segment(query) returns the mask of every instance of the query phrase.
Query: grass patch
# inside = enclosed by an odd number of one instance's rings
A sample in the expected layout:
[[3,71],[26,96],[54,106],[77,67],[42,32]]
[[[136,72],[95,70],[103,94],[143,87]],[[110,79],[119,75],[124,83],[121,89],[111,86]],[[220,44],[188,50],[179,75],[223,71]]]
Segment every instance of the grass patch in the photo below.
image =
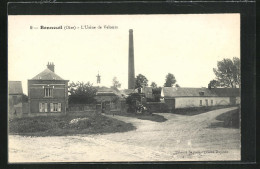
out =
[[222,114],[216,117],[216,120],[218,120],[221,122],[212,123],[210,127],[214,128],[218,127],[231,128],[239,128],[239,109],[234,109],[236,110],[232,110]]
[[127,123],[95,113],[90,114],[71,114],[56,116],[42,116],[30,117],[14,118],[9,120],[9,133],[12,134],[26,135],[35,136],[62,136],[66,135],[87,134],[96,134],[107,133],[124,132],[136,129],[131,123]]
[[143,120],[148,120],[156,122],[165,122],[167,119],[160,115],[156,114],[151,114],[153,113],[149,114],[144,114],[128,113],[125,113],[121,114],[117,114],[121,116],[131,117]]
[[226,106],[216,106],[200,107],[195,107],[189,108],[177,109],[173,110],[173,112],[171,113],[177,114],[191,116],[200,114],[205,113],[209,111],[215,110],[218,109],[226,108],[231,107],[235,107],[233,106],[228,105]]

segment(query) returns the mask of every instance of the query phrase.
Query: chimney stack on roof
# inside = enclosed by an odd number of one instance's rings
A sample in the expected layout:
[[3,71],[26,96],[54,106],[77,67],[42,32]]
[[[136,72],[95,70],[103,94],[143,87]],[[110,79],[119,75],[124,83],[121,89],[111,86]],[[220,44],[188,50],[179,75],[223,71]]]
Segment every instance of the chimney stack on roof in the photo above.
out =
[[47,67],[47,68],[53,72],[54,72],[54,68],[55,66],[53,62],[48,62]]

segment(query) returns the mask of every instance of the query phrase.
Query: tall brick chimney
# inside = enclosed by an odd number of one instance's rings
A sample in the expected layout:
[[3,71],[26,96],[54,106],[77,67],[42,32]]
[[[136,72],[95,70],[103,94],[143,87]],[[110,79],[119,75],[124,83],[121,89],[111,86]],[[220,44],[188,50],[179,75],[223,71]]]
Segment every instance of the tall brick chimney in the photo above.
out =
[[128,63],[129,61],[128,68],[128,89],[134,89],[135,87],[135,76],[134,61],[134,52],[133,37],[133,31],[131,28],[129,31],[129,58]]
[[48,62],[47,67],[48,69],[54,72],[54,68],[56,66],[52,63],[54,62]]

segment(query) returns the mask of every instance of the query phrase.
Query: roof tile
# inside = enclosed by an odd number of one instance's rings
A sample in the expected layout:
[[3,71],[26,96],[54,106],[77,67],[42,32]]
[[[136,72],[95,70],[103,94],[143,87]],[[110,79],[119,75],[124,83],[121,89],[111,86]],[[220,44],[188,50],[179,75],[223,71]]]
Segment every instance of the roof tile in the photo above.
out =
[[65,80],[63,79],[59,76],[47,68],[45,70],[34,77],[33,76],[32,80]]
[[[240,94],[240,90],[237,88],[216,88],[212,89],[204,88],[191,88],[173,87],[163,87],[162,92],[163,90],[164,97],[186,97],[205,96],[209,96],[230,97],[239,96]],[[203,91],[203,95],[202,93]]]

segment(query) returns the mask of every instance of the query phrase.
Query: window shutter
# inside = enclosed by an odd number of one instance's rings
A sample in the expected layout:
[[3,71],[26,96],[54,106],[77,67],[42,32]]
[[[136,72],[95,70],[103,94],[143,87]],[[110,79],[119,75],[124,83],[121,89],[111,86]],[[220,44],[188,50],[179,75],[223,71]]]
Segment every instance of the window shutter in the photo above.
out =
[[44,87],[44,96],[47,97],[46,87],[45,89]]
[[61,103],[58,103],[58,112],[61,112]]
[[45,103],[45,112],[47,112],[47,103]]
[[50,111],[53,112],[53,103],[50,103]]
[[41,103],[42,107],[42,112],[46,111],[45,110],[45,104],[43,103]]
[[42,105],[43,104],[39,103],[39,112],[42,112]]

